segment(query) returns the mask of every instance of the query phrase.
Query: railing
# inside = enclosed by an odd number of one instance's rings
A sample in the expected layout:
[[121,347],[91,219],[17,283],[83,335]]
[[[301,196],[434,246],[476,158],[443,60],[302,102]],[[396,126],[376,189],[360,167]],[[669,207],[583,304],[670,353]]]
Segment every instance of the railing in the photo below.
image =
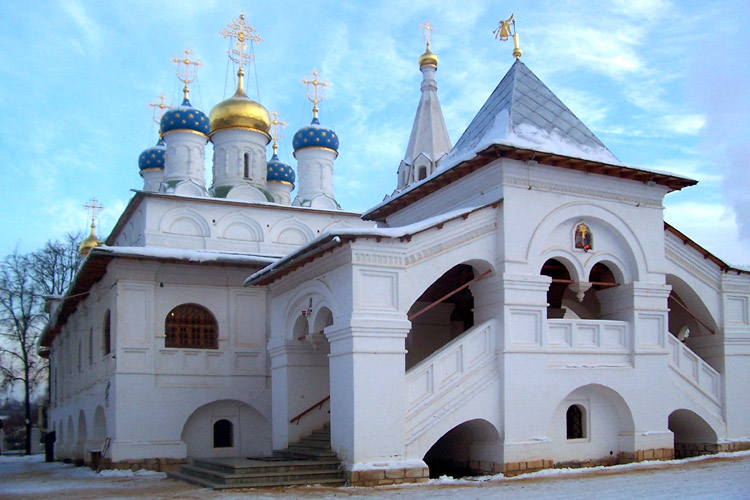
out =
[[619,353],[629,352],[632,345],[632,341],[629,331],[629,324],[623,321],[605,320],[550,319],[548,325],[547,345],[551,351],[604,352]]
[[426,404],[448,388],[454,386],[484,364],[488,360],[495,356],[494,347],[495,341],[492,331],[493,319],[466,332],[450,342],[408,370],[406,374],[407,404],[407,414],[413,411],[419,406]]
[[293,418],[288,422],[293,423],[296,421],[298,426],[302,417],[316,409],[321,410],[323,405],[326,401],[330,400],[330,395],[329,395],[305,410],[301,413]]
[[686,346],[679,340],[675,336],[671,334],[667,336],[669,348],[669,364],[671,368],[683,378],[718,405],[722,407],[721,382],[721,375],[712,367]]

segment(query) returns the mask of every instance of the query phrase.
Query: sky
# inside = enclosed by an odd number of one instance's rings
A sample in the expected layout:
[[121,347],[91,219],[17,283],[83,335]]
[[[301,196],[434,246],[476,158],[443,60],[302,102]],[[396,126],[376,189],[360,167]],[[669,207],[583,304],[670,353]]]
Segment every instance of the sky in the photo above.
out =
[[[212,107],[235,92],[235,71],[227,59],[228,42],[219,33],[242,12],[263,40],[254,47],[255,61],[247,70],[247,94],[288,123],[279,144],[280,159],[295,166],[290,142],[295,131],[310,122],[312,114],[302,81],[315,67],[330,84],[320,108],[320,121],[338,132],[341,144],[335,165],[334,192],[344,210],[365,211],[395,189],[397,169],[406,148],[419,97],[421,77],[416,60],[425,49],[421,25],[427,19],[433,26],[431,49],[439,56],[438,92],[451,140],[455,142],[512,64],[512,43],[495,41],[492,31],[513,12],[525,64],[573,111],[626,166],[662,170],[699,180],[699,185],[666,195],[665,220],[731,265],[750,266],[750,56],[750,1],[697,2],[660,0],[450,1],[231,1],[52,1],[5,2],[0,17],[0,110],[7,116],[0,131],[0,164],[5,178],[0,188],[3,238],[0,255],[31,251],[71,230],[87,231],[86,201],[95,196],[104,207],[97,232],[105,238],[135,190],[143,187],[136,162],[141,151],[157,142],[157,129],[149,105],[163,92],[170,104],[179,104],[182,94],[172,59],[188,46],[202,63],[191,89],[191,103],[208,114]],[[212,149],[206,148],[208,183]]]

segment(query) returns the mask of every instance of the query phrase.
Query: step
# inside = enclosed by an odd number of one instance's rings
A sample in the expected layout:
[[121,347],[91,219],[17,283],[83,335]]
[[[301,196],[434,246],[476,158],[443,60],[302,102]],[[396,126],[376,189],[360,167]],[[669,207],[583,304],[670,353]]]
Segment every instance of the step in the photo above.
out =
[[180,468],[181,473],[215,484],[221,484],[241,486],[251,486],[260,483],[286,484],[290,482],[302,481],[309,484],[314,484],[322,480],[334,480],[343,478],[341,471],[336,467],[318,470],[300,470],[235,474],[228,474],[187,464]]
[[[250,488],[269,488],[285,486],[301,486],[315,484],[330,486],[342,486],[346,484],[345,478],[341,477],[337,479],[330,479],[318,478],[313,482],[306,480],[293,480],[281,483],[273,482],[258,482],[248,486]],[[199,478],[178,471],[168,472],[168,477],[185,481],[197,485],[214,489],[230,489],[243,487],[243,485],[229,484],[222,484],[207,479]]]
[[291,459],[281,456],[277,459],[266,460],[208,459],[194,459],[190,465],[200,468],[230,474],[274,473],[279,472],[285,472],[295,470],[318,470],[330,468],[337,469],[340,463],[337,459],[331,460],[307,460]]
[[306,447],[300,445],[294,444],[289,446],[287,450],[289,452],[295,457],[329,458],[333,459],[337,457],[336,453],[329,448],[327,449]]

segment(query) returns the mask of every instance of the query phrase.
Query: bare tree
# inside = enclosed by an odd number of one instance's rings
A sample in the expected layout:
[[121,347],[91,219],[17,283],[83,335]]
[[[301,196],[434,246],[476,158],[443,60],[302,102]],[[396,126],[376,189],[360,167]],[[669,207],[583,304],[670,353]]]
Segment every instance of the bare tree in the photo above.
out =
[[14,386],[18,383],[23,383],[26,438],[25,448],[28,455],[31,450],[31,428],[32,424],[31,403],[32,394],[45,375],[45,364],[38,355],[36,350],[44,319],[42,296],[36,292],[36,285],[32,277],[32,271],[27,257],[15,252],[5,258],[0,265],[0,336],[4,341],[0,346],[2,382],[4,387]]
[[25,448],[27,454],[31,453],[31,432],[32,424],[31,399],[48,377],[46,360],[40,357],[37,350],[39,340],[46,318],[44,307],[46,296],[61,296],[71,283],[80,262],[78,247],[81,237],[80,233],[68,233],[62,241],[49,241],[42,249],[27,255],[20,255],[17,251],[5,258],[0,264],[0,383],[6,390],[18,384],[23,384],[26,439]]
[[49,241],[39,250],[30,255],[29,262],[33,272],[32,277],[42,294],[49,296],[61,296],[72,282],[81,260],[79,252],[79,246],[84,234],[80,232],[69,232],[60,240]]

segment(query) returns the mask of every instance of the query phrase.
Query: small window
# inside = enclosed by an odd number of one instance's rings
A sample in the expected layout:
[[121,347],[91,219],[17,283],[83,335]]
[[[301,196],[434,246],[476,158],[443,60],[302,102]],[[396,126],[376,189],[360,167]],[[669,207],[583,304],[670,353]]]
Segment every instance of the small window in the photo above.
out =
[[420,180],[420,181],[426,178],[427,176],[427,170],[425,166],[423,166],[419,168],[418,175],[418,180]]
[[222,419],[215,422],[213,428],[213,448],[229,448],[233,447],[233,425],[228,419]]
[[183,304],[172,309],[167,315],[165,322],[165,346],[177,348],[212,349],[218,349],[218,333],[217,323],[211,312],[204,307],[197,304]]
[[571,405],[568,409],[566,413],[567,439],[581,439],[586,437],[585,432],[585,418],[584,409],[579,405]]
[[244,153],[244,178],[246,179],[250,179],[250,154],[248,153]]
[[111,351],[111,316],[110,311],[108,308],[105,313],[103,329],[103,346],[104,356],[108,355]]
[[91,327],[89,332],[88,341],[88,363],[90,367],[93,363],[93,327]]

